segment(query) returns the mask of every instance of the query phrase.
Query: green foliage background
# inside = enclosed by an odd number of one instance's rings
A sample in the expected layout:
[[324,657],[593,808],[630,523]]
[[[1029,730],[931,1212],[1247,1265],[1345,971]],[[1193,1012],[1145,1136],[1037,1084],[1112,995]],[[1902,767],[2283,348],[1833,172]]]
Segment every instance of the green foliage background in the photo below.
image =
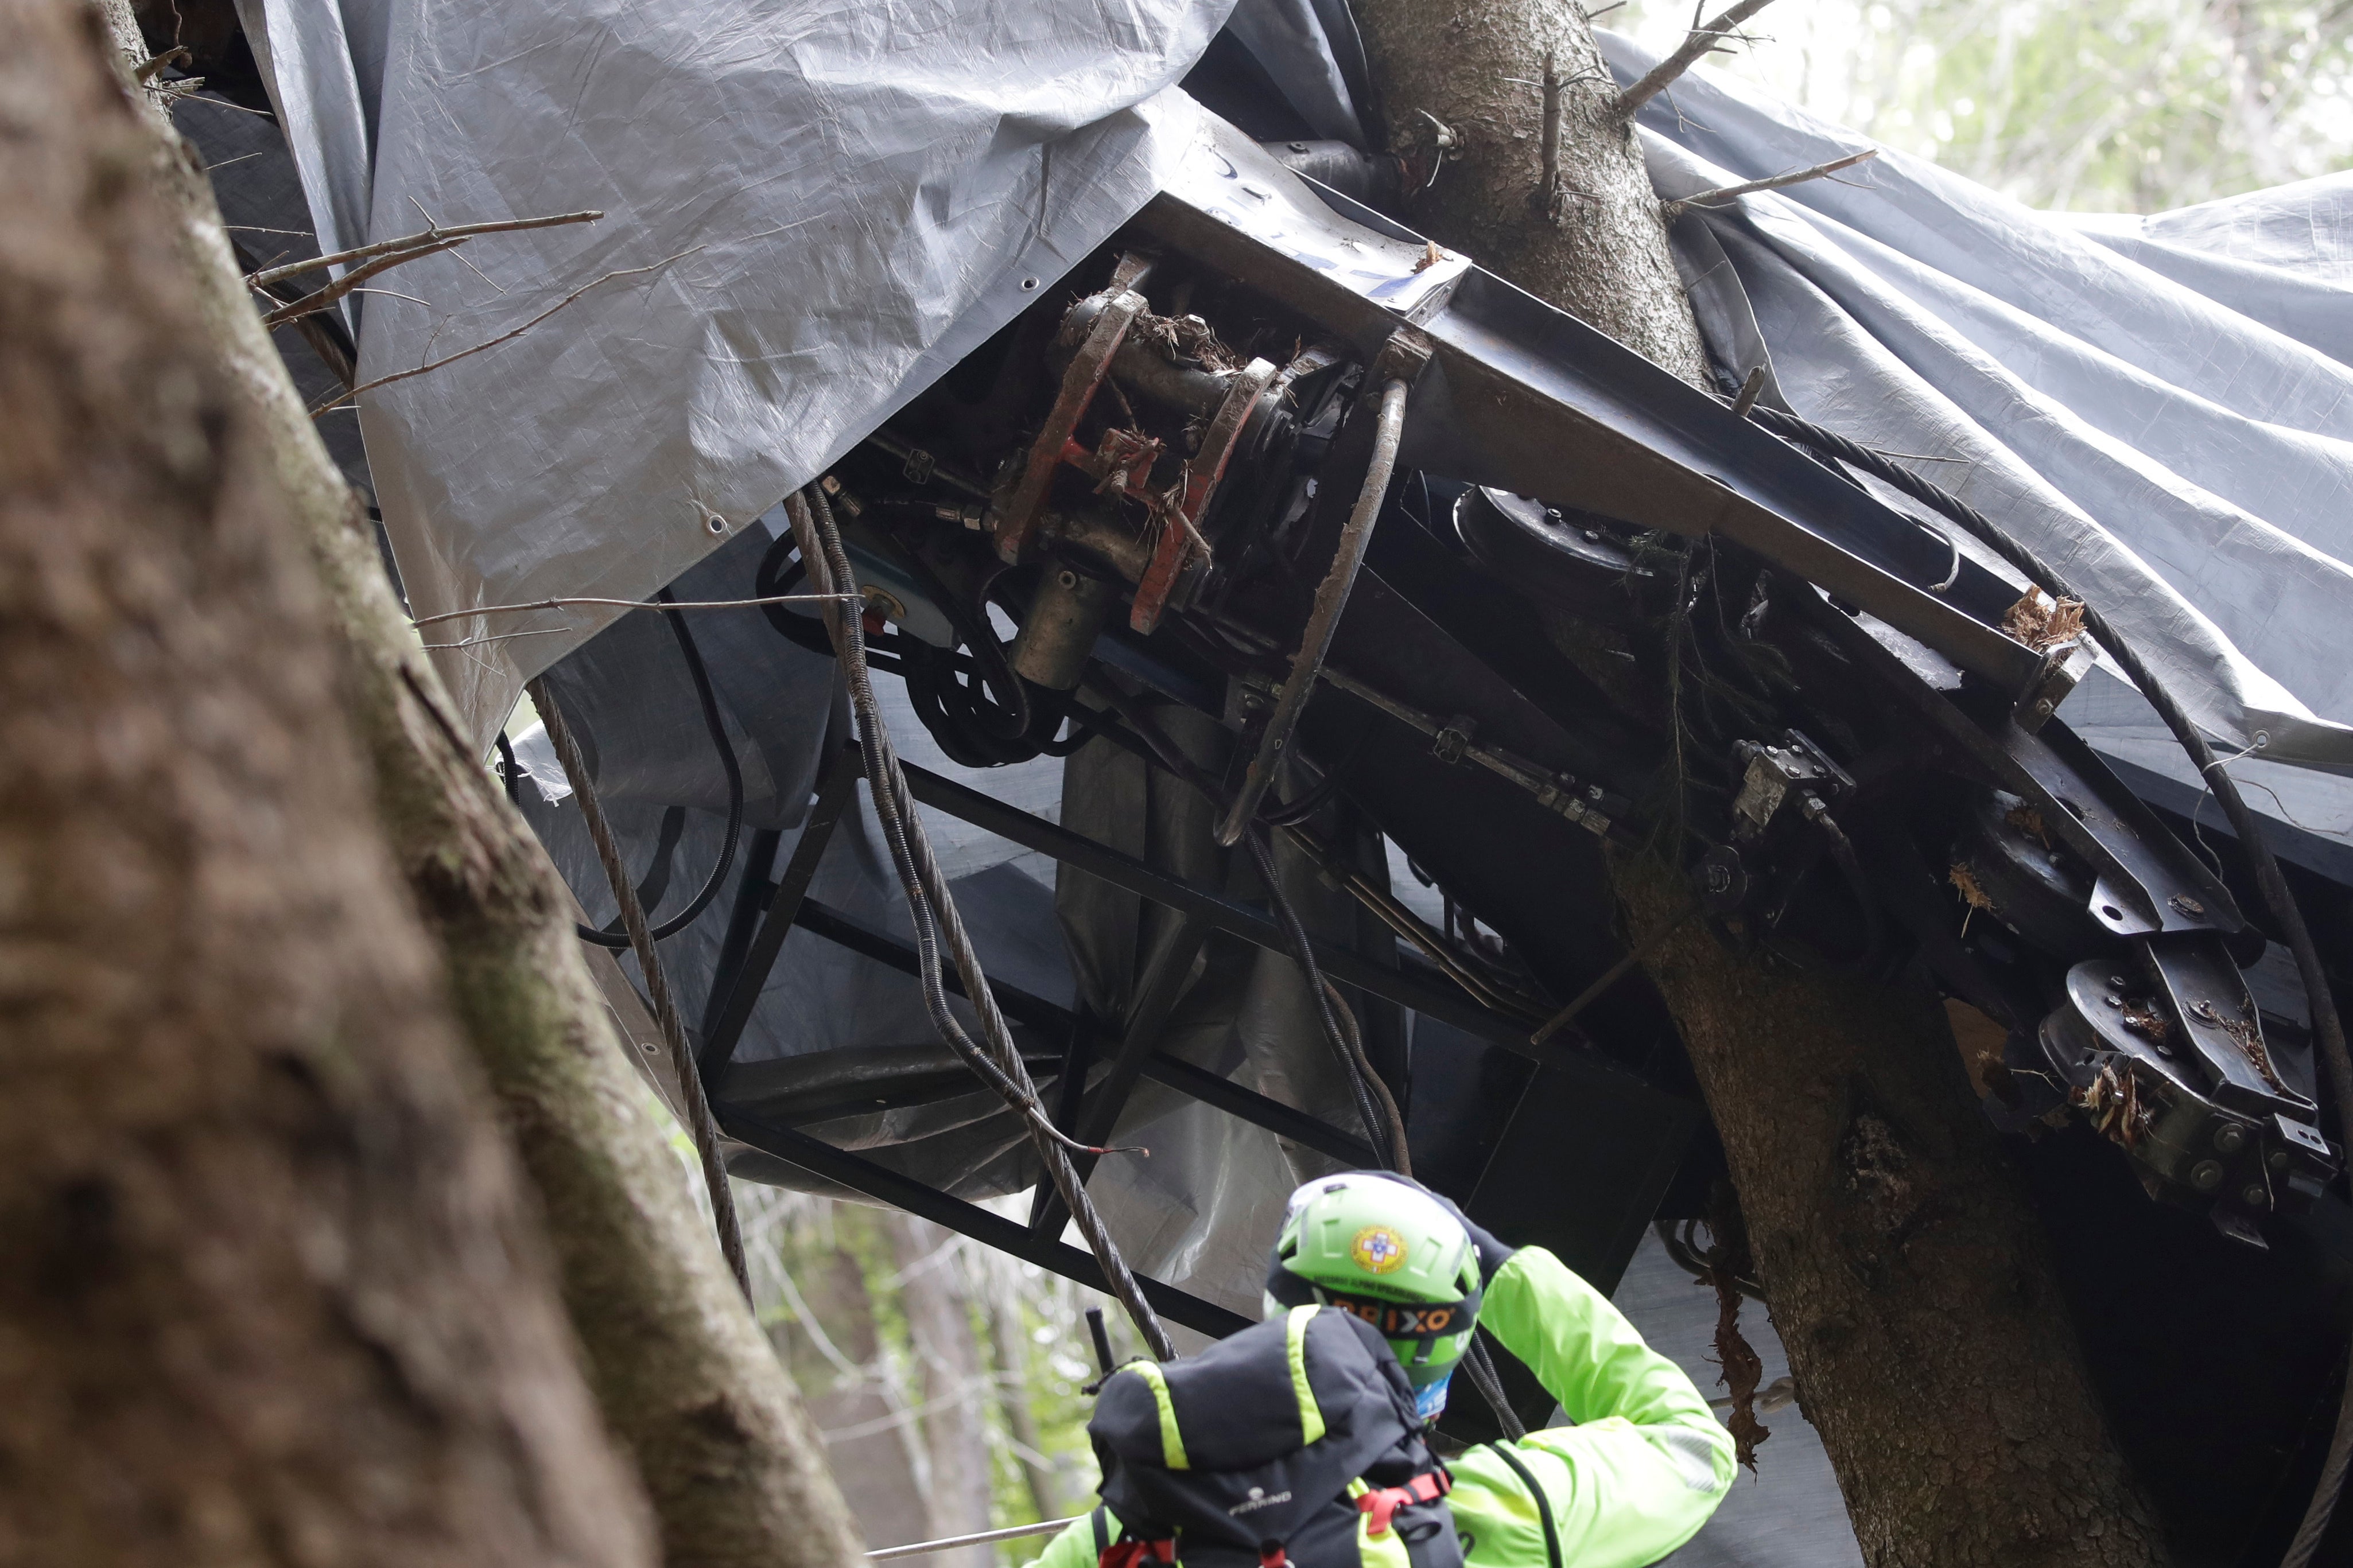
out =
[[[2088,211],[2153,212],[2337,171],[2353,164],[2353,0],[1780,0],[1749,23],[1750,45],[1707,66],[1762,83],[1812,112],[1992,186],[2031,205]],[[1694,20],[1691,0],[1632,0],[1596,19],[1660,49],[1672,47]]]

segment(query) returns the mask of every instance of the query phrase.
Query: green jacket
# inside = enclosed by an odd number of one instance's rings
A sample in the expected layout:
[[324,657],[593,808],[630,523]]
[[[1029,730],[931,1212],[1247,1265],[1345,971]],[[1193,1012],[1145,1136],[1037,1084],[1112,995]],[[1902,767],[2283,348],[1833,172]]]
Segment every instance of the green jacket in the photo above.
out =
[[[1727,1491],[1735,1471],[1732,1439],[1687,1376],[1671,1361],[1652,1351],[1609,1300],[1545,1249],[1520,1248],[1487,1284],[1479,1321],[1535,1374],[1576,1425],[1535,1432],[1508,1447],[1518,1470],[1490,1444],[1474,1447],[1450,1463],[1455,1484],[1450,1500],[1469,1568],[1546,1568],[1544,1512],[1548,1510],[1563,1568],[1644,1568],[1686,1542],[1708,1519]],[[1082,1518],[1057,1536],[1029,1568],[1092,1568],[1097,1555],[1092,1521]],[[1542,1491],[1541,1506],[1520,1474],[1523,1469]]]

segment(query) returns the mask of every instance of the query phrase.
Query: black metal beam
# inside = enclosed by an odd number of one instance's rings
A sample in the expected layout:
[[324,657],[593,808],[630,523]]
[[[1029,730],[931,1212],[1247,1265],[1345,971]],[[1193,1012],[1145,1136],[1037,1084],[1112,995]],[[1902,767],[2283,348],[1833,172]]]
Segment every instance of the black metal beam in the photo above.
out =
[[[920,974],[920,958],[915,949],[902,939],[879,930],[816,900],[803,900],[797,924],[810,933],[913,976]],[[1069,1028],[1071,1010],[1002,981],[989,979],[988,985],[1007,1018],[1047,1031],[1061,1031]],[[943,963],[944,987],[953,995],[967,995],[960,974],[953,964]]]
[[710,1038],[742,966],[759,921],[776,887],[768,879],[783,835],[776,829],[760,829],[752,834],[724,934],[701,1024],[702,1038]]
[[[1085,1094],[1074,1135],[1082,1144],[1099,1145],[1107,1141],[1134,1089],[1147,1057],[1157,1050],[1176,1002],[1181,998],[1209,931],[1206,921],[1187,914],[1150,961],[1137,988],[1124,1037],[1103,1081]],[[1047,1235],[1058,1232],[1067,1215],[1059,1194],[1049,1191],[1033,1206],[1029,1228]],[[1091,1155],[1074,1155],[1073,1163],[1082,1183],[1090,1176],[1096,1160]]]
[[1143,1061],[1141,1074],[1179,1092],[1357,1168],[1372,1168],[1380,1163],[1371,1146],[1322,1120],[1244,1088],[1229,1079],[1164,1052],[1155,1051]]
[[[1136,1073],[1250,1122],[1358,1166],[1377,1163],[1372,1149],[1340,1128],[1155,1048],[1157,1035],[1136,1058]],[[1086,1045],[1074,1072],[1067,1050],[1055,1091],[1057,1125],[1069,1132],[1078,1124],[1079,1094],[1100,1026],[1024,990],[992,979],[989,984],[1007,1017],[1047,1032],[1066,1031],[1066,1038],[1083,1038]],[[803,930],[912,975],[917,972],[918,955],[902,939],[875,930],[814,900],[803,900],[799,923]],[[1052,1190],[1045,1186],[1032,1209],[1031,1226],[1038,1226]],[[954,994],[964,995],[960,976],[951,968],[944,972],[944,984]],[[1094,1141],[1110,1133],[1108,1124]]]
[[725,1003],[702,1045],[697,1063],[707,1085],[719,1081],[749,1021],[838,823],[853,797],[860,773],[858,752],[847,746],[829,760],[798,840],[769,899],[758,930],[732,980]]
[[[1179,912],[1203,920],[1208,927],[1287,956],[1290,950],[1279,923],[1258,910],[1160,871],[1126,854],[914,765],[903,766],[910,793],[922,803]],[[1430,985],[1344,949],[1313,942],[1318,963],[1330,978],[1448,1023],[1539,1062],[1550,1059],[1551,1053],[1531,1046],[1525,1029],[1470,1001],[1458,990]]]
[[[726,1134],[825,1179],[939,1224],[986,1245],[1098,1290],[1108,1291],[1108,1283],[1096,1259],[1089,1253],[1039,1235],[1012,1220],[937,1191],[914,1179],[836,1148],[807,1134],[722,1105],[714,1108]],[[1213,1337],[1223,1337],[1249,1325],[1250,1320],[1179,1289],[1139,1275],[1137,1279],[1146,1301],[1164,1318]]]
[[[1050,1111],[1053,1127],[1068,1135],[1076,1123],[1083,1100],[1085,1080],[1099,1039],[1109,1033],[1082,1000],[1071,1015],[1065,1038],[1065,1047]],[[1028,1225],[1033,1229],[1039,1228],[1045,1213],[1057,1199],[1051,1183],[1040,1182],[1034,1192]]]

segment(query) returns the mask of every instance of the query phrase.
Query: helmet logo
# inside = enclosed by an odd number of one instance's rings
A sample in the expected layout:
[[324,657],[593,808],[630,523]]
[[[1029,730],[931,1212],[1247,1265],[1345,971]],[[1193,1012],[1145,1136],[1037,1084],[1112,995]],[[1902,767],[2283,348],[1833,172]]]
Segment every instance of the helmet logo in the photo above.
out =
[[1387,1226],[1374,1226],[1360,1230],[1354,1238],[1350,1248],[1352,1259],[1369,1273],[1382,1275],[1393,1272],[1403,1266],[1407,1257],[1407,1243],[1398,1233]]

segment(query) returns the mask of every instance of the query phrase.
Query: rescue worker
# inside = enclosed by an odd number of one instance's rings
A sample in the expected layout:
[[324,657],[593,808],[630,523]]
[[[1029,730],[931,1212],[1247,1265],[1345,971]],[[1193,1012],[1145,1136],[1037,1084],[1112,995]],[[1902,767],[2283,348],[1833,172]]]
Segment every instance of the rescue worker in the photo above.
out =
[[[1449,1463],[1454,1486],[1449,1499],[1467,1568],[1644,1568],[1684,1544],[1712,1514],[1728,1489],[1735,1471],[1733,1439],[1676,1363],[1651,1350],[1609,1300],[1541,1247],[1509,1247],[1419,1184],[1384,1173],[1360,1172],[1310,1182],[1293,1195],[1271,1264],[1265,1308],[1270,1317],[1301,1304],[1334,1304],[1377,1323],[1406,1372],[1425,1420],[1435,1420],[1477,1321],[1534,1373],[1572,1424],[1471,1448]],[[1064,1530],[1029,1568],[1095,1568],[1100,1541],[1118,1538],[1119,1521],[1090,1515]]]

